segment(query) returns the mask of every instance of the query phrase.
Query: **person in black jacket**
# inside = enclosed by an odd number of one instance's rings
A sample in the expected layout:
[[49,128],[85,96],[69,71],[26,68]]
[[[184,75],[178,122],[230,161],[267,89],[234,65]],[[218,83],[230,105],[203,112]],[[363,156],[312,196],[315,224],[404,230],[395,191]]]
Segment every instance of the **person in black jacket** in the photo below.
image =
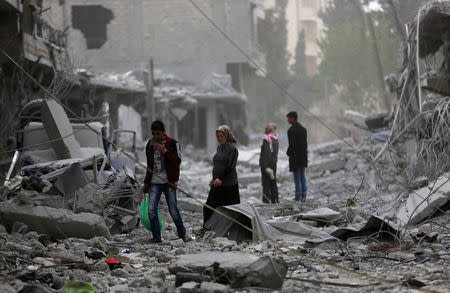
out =
[[270,123],[266,125],[262,143],[260,156],[259,165],[261,169],[261,178],[263,190],[263,197],[262,199],[264,203],[279,203],[278,195],[278,191],[276,179],[276,171],[279,145],[278,140],[278,136],[275,131],[277,127],[274,123]]
[[[236,167],[238,155],[238,151],[236,147],[236,141],[233,136],[229,127],[225,125],[221,125],[216,131],[216,137],[219,143],[219,145],[213,159],[212,179],[210,183],[211,187],[206,203],[210,207],[215,208],[227,205],[240,204],[240,199]],[[204,221],[204,226],[213,213],[214,211],[204,205],[203,211]]]
[[292,125],[291,126],[288,131],[288,140],[289,144],[287,152],[289,159],[289,165],[290,171],[294,173],[295,191],[295,201],[306,201],[306,196],[307,190],[305,172],[308,163],[307,152],[307,131],[301,124],[297,122],[297,112],[289,112],[287,116],[288,123]]

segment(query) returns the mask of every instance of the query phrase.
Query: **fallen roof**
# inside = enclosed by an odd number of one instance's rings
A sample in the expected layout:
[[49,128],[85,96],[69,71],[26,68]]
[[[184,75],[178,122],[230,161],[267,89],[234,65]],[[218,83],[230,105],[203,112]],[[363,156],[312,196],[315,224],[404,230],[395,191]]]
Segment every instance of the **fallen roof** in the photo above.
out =
[[[220,100],[225,99],[246,102],[247,98],[244,94],[237,92],[231,85],[231,78],[228,74],[222,75],[214,73],[198,85],[186,82],[176,78],[174,75],[165,73],[159,70],[155,70],[155,79],[154,96],[162,102],[166,102],[173,99],[177,99],[181,98],[186,99],[209,99]],[[144,71],[140,70],[129,71],[124,73],[110,72],[98,72],[85,69],[77,69],[76,71],[79,76],[86,79],[89,84],[98,87],[108,88],[125,91],[139,93],[147,93],[144,81]]]

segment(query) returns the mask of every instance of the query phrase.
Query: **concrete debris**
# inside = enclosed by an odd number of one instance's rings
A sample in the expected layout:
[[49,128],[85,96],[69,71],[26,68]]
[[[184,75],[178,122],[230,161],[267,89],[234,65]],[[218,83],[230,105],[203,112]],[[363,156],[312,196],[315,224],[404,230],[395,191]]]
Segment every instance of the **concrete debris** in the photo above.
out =
[[367,116],[355,111],[350,110],[346,110],[344,113],[344,118],[348,121],[359,127],[364,129],[368,129],[367,124],[366,126],[365,120],[367,117]]
[[397,216],[402,226],[409,225],[413,225],[418,223],[430,216],[439,208],[447,203],[450,198],[450,172],[436,179],[436,182],[431,183],[428,187],[424,187],[410,194],[405,204],[401,207],[397,213]]
[[110,238],[111,236],[105,223],[104,219],[97,215],[86,213],[75,214],[65,209],[58,209],[47,207],[19,206],[15,206],[9,203],[2,202],[0,205],[0,218],[5,225],[11,228],[14,223],[19,219],[27,225],[33,230],[39,233],[46,234],[58,239],[63,239],[69,237],[76,237],[88,239],[98,235]]
[[317,160],[310,164],[308,168],[309,171],[314,173],[318,173],[328,171],[332,173],[340,170],[344,169],[347,163],[345,159],[330,155],[326,158],[320,159],[322,160]]
[[[137,211],[143,195],[139,185],[145,175],[143,167],[134,171],[134,162],[124,158],[98,135],[110,133],[111,117],[88,123],[94,130],[72,120],[55,101],[36,100],[23,108],[18,122],[15,155],[7,160],[5,186],[0,189],[0,250],[1,292],[56,291],[60,281],[78,280],[91,283],[97,292],[218,292],[243,291],[318,292],[403,291],[400,287],[379,281],[388,280],[427,291],[448,292],[450,254],[449,207],[450,190],[448,162],[450,157],[449,139],[448,54],[434,58],[444,62],[433,72],[422,72],[418,81],[416,63],[417,45],[421,58],[448,51],[447,21],[450,4],[441,1],[428,4],[408,27],[408,44],[398,83],[389,85],[399,95],[393,113],[368,117],[353,111],[345,111],[345,129],[351,137],[309,146],[309,166],[306,172],[308,189],[306,202],[295,202],[293,177],[289,170],[285,138],[281,130],[277,174],[280,204],[263,204],[259,164],[260,136],[257,145],[238,146],[240,155],[237,166],[241,204],[217,209],[252,230],[249,230],[215,212],[206,226],[210,231],[203,231],[201,202],[207,199],[211,177],[211,157],[192,146],[184,146],[179,186],[191,193],[194,198],[177,193],[178,204],[190,241],[180,240],[164,199],[160,204],[163,243],[149,243],[150,235],[140,223]],[[221,94],[231,94],[236,101],[246,97],[232,90],[230,75],[213,77],[200,87],[164,78],[154,89],[155,97],[171,109],[168,113],[179,121],[187,112],[184,106],[195,108],[203,122],[201,97],[218,99]],[[132,72],[123,75],[91,76],[90,83],[109,86],[119,91],[130,89],[146,94],[143,77]],[[114,131],[118,142],[131,156],[145,161],[145,143],[136,142],[139,129]],[[216,145],[213,135],[205,142],[208,148]],[[183,142],[183,132],[171,133]],[[353,275],[348,269],[355,270],[368,278]],[[170,122],[167,129],[176,129],[177,123]],[[235,119],[226,115],[217,119]],[[196,141],[203,139],[193,132]],[[131,139],[123,139],[125,134],[132,135]],[[417,41],[417,22],[420,27]]]
[[421,176],[419,177],[418,177],[411,182],[409,186],[412,189],[418,189],[427,185],[428,185],[429,181],[429,179],[425,176]]
[[230,284],[231,288],[259,287],[264,288],[277,289],[281,289],[287,270],[287,265],[281,260],[269,256],[259,257],[249,254],[234,252],[226,252],[222,253],[210,252],[202,252],[204,253],[180,255],[176,257],[168,267],[170,273],[175,274],[181,272],[203,272],[209,268],[212,268],[215,276],[222,282]]
[[46,131],[49,138],[52,142],[52,146],[56,154],[58,159],[62,159],[81,158],[81,151],[79,143],[75,139],[73,135],[73,129],[65,111],[57,102],[51,99],[42,100],[41,111],[41,117]]
[[301,213],[297,215],[298,218],[307,220],[311,220],[327,224],[330,224],[338,221],[342,219],[343,217],[340,213],[333,210],[329,208],[321,208],[313,210],[312,210],[305,213]]
[[77,163],[72,164],[66,169],[65,169],[63,173],[57,177],[56,181],[53,186],[60,191],[62,195],[68,199],[74,196],[76,191],[85,186],[89,182],[87,177],[85,173],[81,167],[81,164],[77,162]]

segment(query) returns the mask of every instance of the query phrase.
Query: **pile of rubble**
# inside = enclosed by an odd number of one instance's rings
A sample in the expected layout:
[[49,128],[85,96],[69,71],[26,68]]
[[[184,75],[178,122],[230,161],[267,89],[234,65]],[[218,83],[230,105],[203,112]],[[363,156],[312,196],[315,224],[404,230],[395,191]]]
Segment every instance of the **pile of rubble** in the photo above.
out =
[[[19,125],[16,158],[12,163],[4,185],[0,190],[3,200],[0,204],[0,219],[8,232],[18,225],[23,229],[34,231],[54,239],[64,239],[69,237],[90,238],[97,236],[110,238],[112,234],[127,232],[135,228],[138,223],[137,208],[142,199],[142,193],[139,186],[132,176],[127,174],[127,169],[114,169],[110,167],[102,141],[97,131],[98,122],[90,123],[79,129],[71,123],[62,107],[54,100],[36,100],[23,110]],[[27,116],[30,111],[35,115],[37,110],[41,113],[37,116]],[[18,175],[9,179],[15,169]],[[33,121],[22,121],[26,119]]]

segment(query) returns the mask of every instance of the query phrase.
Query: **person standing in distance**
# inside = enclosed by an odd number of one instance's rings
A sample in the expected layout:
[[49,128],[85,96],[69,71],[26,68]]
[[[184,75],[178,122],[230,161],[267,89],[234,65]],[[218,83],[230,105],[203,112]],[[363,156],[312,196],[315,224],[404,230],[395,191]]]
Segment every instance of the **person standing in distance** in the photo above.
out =
[[147,170],[143,188],[142,189],[144,193],[149,193],[149,206],[148,210],[153,238],[150,243],[158,243],[162,242],[161,235],[161,230],[159,224],[157,213],[158,204],[162,193],[164,193],[170,214],[176,226],[179,237],[186,242],[186,231],[179,211],[177,206],[176,191],[176,186],[178,185],[181,160],[177,141],[167,136],[163,122],[156,120],[151,125],[152,138],[148,142],[146,147],[147,165]]
[[308,162],[307,153],[307,132],[305,128],[297,121],[297,113],[293,111],[287,114],[287,121],[291,126],[288,130],[288,139],[289,145],[287,150],[287,154],[289,158],[289,167],[291,172],[293,172],[295,185],[295,201],[305,201],[307,193],[307,186],[306,182],[305,171],[307,167]]
[[259,165],[261,169],[261,179],[263,190],[263,196],[262,201],[265,203],[279,203],[279,197],[276,178],[276,174],[278,154],[279,145],[278,140],[278,136],[276,132],[277,126],[273,123],[268,123],[265,128],[264,133],[263,140],[261,148],[260,156]]

